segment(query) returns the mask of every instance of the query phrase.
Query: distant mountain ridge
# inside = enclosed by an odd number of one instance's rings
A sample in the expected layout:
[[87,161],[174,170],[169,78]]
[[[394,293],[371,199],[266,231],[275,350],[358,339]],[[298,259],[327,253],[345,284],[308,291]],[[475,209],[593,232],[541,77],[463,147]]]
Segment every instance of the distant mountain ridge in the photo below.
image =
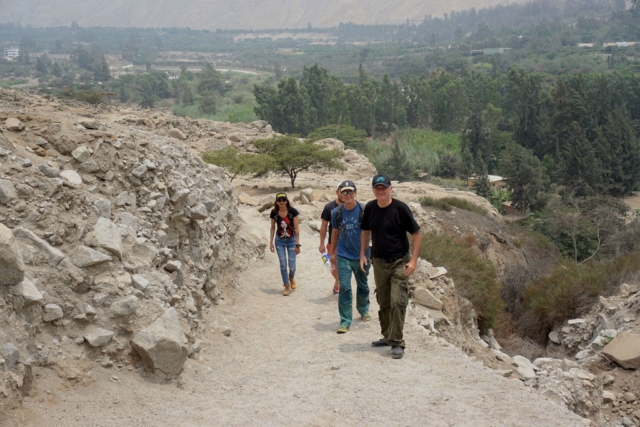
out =
[[511,3],[523,3],[527,0],[324,0],[143,0],[0,0],[0,23],[12,22],[38,27],[69,26],[74,20],[84,27],[100,26],[105,27],[155,27],[159,28],[180,27],[189,27],[193,29],[254,29],[303,28],[310,24],[314,27],[328,27],[348,22],[359,24],[400,24],[407,20],[417,23],[427,15],[440,16],[453,10],[488,7]]

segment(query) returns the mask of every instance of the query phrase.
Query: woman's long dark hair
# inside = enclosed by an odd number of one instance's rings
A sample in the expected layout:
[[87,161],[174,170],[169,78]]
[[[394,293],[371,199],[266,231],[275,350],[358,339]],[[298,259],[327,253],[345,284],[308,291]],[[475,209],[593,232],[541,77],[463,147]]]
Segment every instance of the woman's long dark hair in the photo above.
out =
[[[279,209],[277,201],[277,198],[272,209],[272,212],[276,214],[280,213],[279,212]],[[289,201],[288,197],[287,196],[286,203],[287,211],[288,213],[291,208],[292,207]]]

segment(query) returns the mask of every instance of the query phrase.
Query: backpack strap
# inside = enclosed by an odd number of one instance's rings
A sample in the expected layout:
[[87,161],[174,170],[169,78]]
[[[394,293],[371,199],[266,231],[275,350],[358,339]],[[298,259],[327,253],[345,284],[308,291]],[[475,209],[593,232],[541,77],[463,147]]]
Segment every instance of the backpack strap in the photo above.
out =
[[[342,222],[342,215],[344,203],[338,207],[338,208],[336,212],[336,222],[338,226],[338,228],[340,232],[340,236],[344,236],[344,230]],[[358,222],[359,227],[361,226],[364,214],[364,206],[361,202],[357,202],[358,207],[360,208],[358,217],[359,223]]]

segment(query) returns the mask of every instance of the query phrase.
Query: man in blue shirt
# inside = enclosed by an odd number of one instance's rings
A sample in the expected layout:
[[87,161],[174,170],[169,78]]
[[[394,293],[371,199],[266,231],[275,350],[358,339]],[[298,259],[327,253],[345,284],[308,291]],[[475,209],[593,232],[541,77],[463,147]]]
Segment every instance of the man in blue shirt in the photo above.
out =
[[[364,272],[360,267],[361,230],[360,225],[365,207],[356,201],[357,191],[355,184],[351,181],[344,181],[339,187],[344,203],[334,209],[331,216],[332,230],[331,242],[333,242],[331,257],[332,264],[337,268],[340,287],[338,304],[341,321],[337,333],[342,334],[348,332],[352,319],[353,295],[351,285],[351,275],[353,274],[356,280],[357,286],[356,307],[362,318],[363,323],[372,319],[369,314],[369,292],[368,279],[369,265],[366,265]],[[368,249],[365,254],[368,258]]]

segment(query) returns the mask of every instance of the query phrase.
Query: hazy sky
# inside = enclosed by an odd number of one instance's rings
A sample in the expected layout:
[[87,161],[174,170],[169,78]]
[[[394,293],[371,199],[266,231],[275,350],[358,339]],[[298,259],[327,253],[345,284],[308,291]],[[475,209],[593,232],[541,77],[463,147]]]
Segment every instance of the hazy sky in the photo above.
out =
[[240,28],[244,29],[305,28],[309,23],[316,27],[325,27],[337,25],[341,22],[349,22],[369,24],[419,22],[427,15],[439,16],[446,12],[474,7],[478,8],[508,3],[523,2],[527,0],[323,0],[103,0],[0,0],[0,23],[12,22],[36,26],[69,26],[74,20],[84,27],[97,26],[122,27],[190,27],[195,29]]

